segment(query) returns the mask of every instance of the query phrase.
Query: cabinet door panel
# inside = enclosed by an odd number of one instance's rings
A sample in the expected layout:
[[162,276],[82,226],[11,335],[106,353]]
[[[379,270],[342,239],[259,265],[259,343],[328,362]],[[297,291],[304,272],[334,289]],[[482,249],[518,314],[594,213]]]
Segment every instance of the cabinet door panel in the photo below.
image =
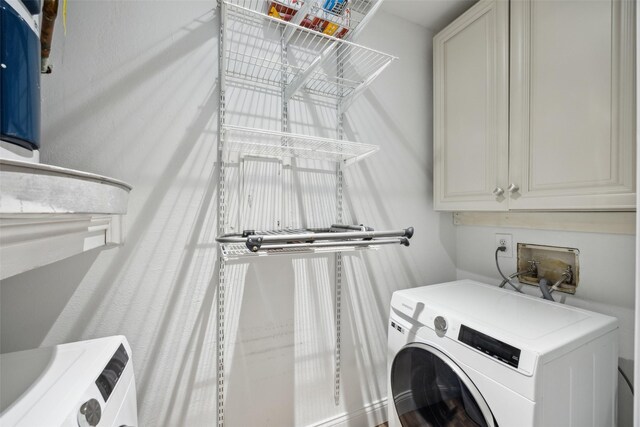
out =
[[479,2],[434,38],[434,195],[436,210],[507,210],[506,199],[492,195],[493,188],[506,185],[508,156],[507,139],[508,135],[507,54],[508,2],[501,0]]
[[633,2],[625,0],[516,0],[511,5],[511,95],[510,180],[521,188],[510,199],[510,209],[632,209],[635,205],[634,167],[635,147],[633,131]]

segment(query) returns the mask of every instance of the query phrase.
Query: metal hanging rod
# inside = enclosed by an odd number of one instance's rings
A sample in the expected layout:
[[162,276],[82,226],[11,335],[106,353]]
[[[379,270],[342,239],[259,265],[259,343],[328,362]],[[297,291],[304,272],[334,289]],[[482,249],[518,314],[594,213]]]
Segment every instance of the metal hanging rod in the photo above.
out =
[[408,238],[404,237],[397,238],[364,240],[348,240],[341,242],[323,242],[309,243],[287,244],[275,244],[263,245],[258,251],[254,252],[248,249],[245,243],[220,243],[221,254],[225,261],[239,260],[245,258],[250,258],[268,256],[295,255],[332,253],[339,253],[363,250],[377,250],[380,246],[394,244],[408,245]]
[[387,244],[401,244],[409,247],[409,240],[413,235],[414,231],[413,227],[399,230],[381,231],[376,231],[368,227],[360,226],[333,225],[329,228],[320,229],[261,231],[247,230],[242,233],[220,235],[216,240],[220,243],[244,243],[249,251],[254,252],[261,250],[294,248],[292,249],[319,247],[360,246]]
[[405,237],[397,237],[399,238],[381,239],[373,239],[369,241],[324,241],[320,242],[288,243],[280,243],[266,244],[261,246],[253,252],[257,252],[259,250],[263,250],[267,251],[275,249],[280,249],[285,250],[289,249],[316,248],[339,248],[347,246],[348,247],[365,247],[373,245],[377,246],[391,244],[400,244],[404,246],[409,246],[409,240]]

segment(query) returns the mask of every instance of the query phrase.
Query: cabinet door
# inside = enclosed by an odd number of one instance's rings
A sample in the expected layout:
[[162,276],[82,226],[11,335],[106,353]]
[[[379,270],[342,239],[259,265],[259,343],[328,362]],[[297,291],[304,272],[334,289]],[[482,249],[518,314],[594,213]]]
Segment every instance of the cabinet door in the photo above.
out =
[[510,209],[580,209],[599,210],[634,209],[635,201],[634,77],[634,2],[630,0],[514,0],[511,4],[511,22],[510,183],[520,188],[510,195]]
[[436,210],[507,210],[507,201],[503,195],[498,194],[507,182],[508,174],[508,2],[504,0],[482,0],[434,37],[434,204]]

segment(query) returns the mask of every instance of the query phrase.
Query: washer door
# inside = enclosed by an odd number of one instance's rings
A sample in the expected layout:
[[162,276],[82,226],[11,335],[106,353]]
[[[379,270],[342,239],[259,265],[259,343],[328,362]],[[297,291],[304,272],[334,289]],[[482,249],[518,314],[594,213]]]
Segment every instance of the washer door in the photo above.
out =
[[442,352],[426,344],[414,343],[403,347],[395,357],[391,370],[391,385],[395,407],[401,423],[403,427],[468,427],[496,427],[497,425],[487,404],[477,388],[460,367]]

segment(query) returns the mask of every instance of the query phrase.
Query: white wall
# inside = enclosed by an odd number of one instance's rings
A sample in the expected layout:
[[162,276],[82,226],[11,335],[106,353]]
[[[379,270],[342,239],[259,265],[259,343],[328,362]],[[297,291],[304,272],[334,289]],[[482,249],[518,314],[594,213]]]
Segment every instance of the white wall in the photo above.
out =
[[[69,1],[67,36],[57,27],[52,54],[54,73],[43,77],[43,162],[112,176],[133,184],[127,219],[127,242],[122,248],[91,252],[1,281],[1,345],[4,352],[122,333],[132,343],[141,425],[211,425],[216,418],[215,307],[217,280],[216,226],[217,64],[217,29],[215,1],[117,1]],[[348,112],[346,137],[381,145],[379,153],[346,171],[346,218],[382,229],[413,226],[417,229],[410,248],[386,247],[377,252],[345,255],[343,314],[342,397],[339,407],[333,404],[333,257],[278,258],[234,265],[228,270],[227,425],[305,425],[360,415],[353,425],[373,424],[361,410],[385,398],[386,321],[391,293],[399,288],[451,280],[455,277],[455,232],[449,216],[431,211],[431,34],[421,27],[381,14],[362,37],[363,42],[401,57]],[[333,215],[323,196],[301,191],[295,202],[298,223],[310,214],[315,222]],[[267,98],[237,107],[255,113],[253,126],[273,126],[272,115],[279,108],[276,101]],[[293,124],[301,128],[302,118],[313,120],[309,131],[328,132],[322,119],[299,106],[293,106]],[[302,183],[329,185],[326,173],[298,171]]]
[[[638,261],[638,254],[640,251],[640,238],[636,232],[635,244],[636,254],[635,279],[635,299],[636,308],[640,303],[640,264]],[[636,312],[634,325],[635,327],[634,337],[635,341],[634,355],[636,360],[640,360],[640,314]],[[635,91],[636,109],[635,125],[636,135],[636,141],[640,140],[640,109],[637,108],[638,99],[640,98],[640,86],[636,85]],[[640,395],[634,395],[633,402],[633,425],[636,426],[640,425]],[[640,69],[637,58],[640,57],[640,32],[636,32],[635,48],[636,58],[636,82],[640,80]],[[640,377],[640,370],[635,369],[633,380],[633,384],[637,384]],[[640,17],[640,8],[635,8],[635,19],[636,27]],[[639,163],[640,165],[640,151],[636,150],[636,170]],[[636,188],[640,188],[640,175],[636,172]],[[636,230],[640,230],[640,218],[636,213]],[[640,198],[636,197],[636,212],[640,211]]]
[[[115,334],[125,334],[133,347],[141,425],[210,425],[216,417],[215,341],[216,255],[216,158],[218,101],[216,12],[211,1],[117,1],[69,2],[67,37],[57,27],[52,56],[55,73],[43,77],[43,162],[104,174],[132,183],[125,247],[104,251],[92,251],[0,282],[0,346],[5,352]],[[229,271],[232,285],[228,288],[227,419],[229,425],[306,425],[358,416],[353,425],[372,425],[362,410],[385,398],[386,321],[390,296],[395,289],[468,277],[498,283],[493,261],[493,233],[506,230],[481,227],[453,227],[450,215],[432,212],[431,32],[393,16],[380,14],[362,36],[361,42],[400,57],[348,111],[346,137],[380,145],[380,152],[346,171],[345,207],[348,219],[382,228],[416,227],[411,248],[387,247],[377,252],[346,255],[343,312],[342,399],[339,407],[333,404],[333,257],[281,258],[234,265]],[[632,360],[634,237],[509,229],[515,241],[568,246],[581,249],[581,282],[577,297],[568,302],[616,315],[621,319],[621,358]],[[278,102],[255,94],[252,102],[245,100],[237,109],[253,113],[242,124],[277,128]],[[294,221],[321,222],[332,216],[333,207],[324,195],[302,191]],[[326,113],[293,104],[292,129],[331,136]],[[302,183],[332,186],[327,174],[297,171]],[[512,272],[516,264],[503,259],[503,269]],[[621,387],[621,402],[628,398]]]
[[[516,257],[515,250],[518,242],[536,244],[579,248],[580,280],[576,295],[566,297],[566,303],[617,317],[619,321],[619,337],[620,365],[629,377],[633,379],[634,339],[635,261],[636,261],[635,236],[598,233],[584,233],[561,231],[531,230],[508,228],[465,226],[457,226],[456,230],[457,266],[457,275],[458,279],[469,278],[498,285],[501,281],[494,262],[495,240],[494,233],[508,233],[513,235],[514,258],[499,258],[501,269],[507,275],[516,271]],[[619,426],[632,426],[633,405],[632,395],[621,377],[619,377]],[[534,286],[526,286],[522,289],[533,295],[541,295]]]

